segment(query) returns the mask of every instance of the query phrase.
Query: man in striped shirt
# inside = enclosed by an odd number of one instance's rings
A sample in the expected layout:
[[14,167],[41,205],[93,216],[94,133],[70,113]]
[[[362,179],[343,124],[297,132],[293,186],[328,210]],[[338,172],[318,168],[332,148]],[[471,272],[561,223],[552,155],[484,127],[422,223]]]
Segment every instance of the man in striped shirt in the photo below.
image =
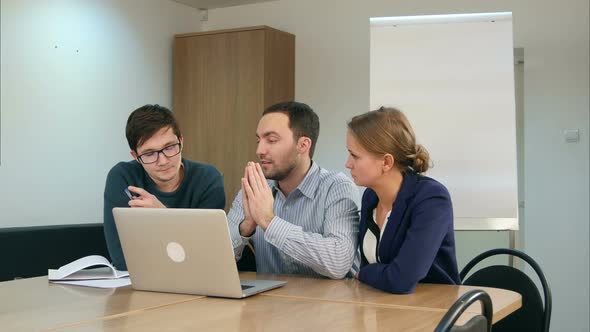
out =
[[358,227],[358,207],[356,201],[358,192],[353,182],[342,173],[331,172],[321,168],[312,159],[319,132],[319,118],[307,104],[295,102],[283,102],[267,108],[259,122],[256,133],[258,144],[256,152],[259,159],[259,163],[247,162],[242,180],[242,188],[235,199],[228,214],[229,226],[236,259],[240,258],[245,245],[249,242],[255,247],[257,273],[300,274],[314,276],[323,276],[336,279],[343,278],[350,271],[356,251]]

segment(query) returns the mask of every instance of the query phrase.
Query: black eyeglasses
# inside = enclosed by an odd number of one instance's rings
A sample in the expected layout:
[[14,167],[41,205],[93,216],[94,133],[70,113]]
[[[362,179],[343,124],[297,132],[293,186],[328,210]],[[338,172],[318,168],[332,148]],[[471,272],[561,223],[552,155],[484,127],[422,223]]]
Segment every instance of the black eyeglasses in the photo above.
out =
[[181,151],[181,143],[179,142],[174,144],[167,146],[160,150],[147,152],[140,155],[138,155],[138,159],[144,164],[149,164],[153,163],[157,161],[160,153],[161,153],[168,158],[178,155]]

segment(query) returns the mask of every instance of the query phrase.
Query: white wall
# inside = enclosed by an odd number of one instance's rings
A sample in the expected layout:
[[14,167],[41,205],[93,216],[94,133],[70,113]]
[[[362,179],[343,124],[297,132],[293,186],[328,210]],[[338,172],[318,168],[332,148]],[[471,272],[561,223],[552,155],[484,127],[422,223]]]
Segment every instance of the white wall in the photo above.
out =
[[[354,115],[367,111],[369,102],[369,17],[479,12],[513,11],[515,47],[523,47],[525,54],[525,111],[524,115],[526,224],[524,237],[525,251],[536,258],[546,273],[554,294],[552,331],[589,331],[589,291],[589,137],[589,3],[585,0],[553,1],[546,0],[496,1],[449,0],[399,1],[377,0],[363,2],[348,0],[284,0],[260,4],[209,11],[209,21],[202,26],[206,30],[266,24],[296,34],[296,99],[310,104],[319,114],[322,125],[316,159],[325,167],[344,170],[345,155],[345,121]],[[581,140],[575,144],[563,143],[562,129],[580,128]]]
[[137,107],[147,103],[157,103],[172,106],[172,43],[174,34],[201,30],[198,10],[171,1],[153,0],[1,0],[1,114],[0,227],[96,222],[102,222],[102,198],[106,173],[117,161],[130,159],[124,129],[128,114]]

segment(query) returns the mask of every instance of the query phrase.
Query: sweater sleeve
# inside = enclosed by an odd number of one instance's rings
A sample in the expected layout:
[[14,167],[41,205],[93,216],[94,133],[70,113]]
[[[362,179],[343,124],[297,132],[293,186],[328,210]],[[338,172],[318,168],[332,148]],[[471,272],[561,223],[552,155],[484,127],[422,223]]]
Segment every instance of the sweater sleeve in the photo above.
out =
[[210,180],[202,193],[201,198],[196,208],[215,209],[225,209],[226,199],[224,189],[224,185],[223,178],[222,174],[215,168],[211,165],[207,176]]
[[128,186],[127,182],[118,165],[116,165],[109,173],[107,177],[104,195],[104,208],[103,212],[104,228],[104,233],[107,246],[114,267],[118,270],[127,270],[125,259],[123,254],[119,237],[116,227],[112,211],[113,207],[128,207],[128,199],[123,190]]
[[366,265],[359,271],[359,280],[379,289],[393,293],[404,294],[413,292],[418,282],[427,275],[441,246],[443,240],[453,222],[452,204],[447,191],[444,189],[433,195],[430,195],[416,204],[410,215],[410,225],[398,254],[388,264],[378,263]]

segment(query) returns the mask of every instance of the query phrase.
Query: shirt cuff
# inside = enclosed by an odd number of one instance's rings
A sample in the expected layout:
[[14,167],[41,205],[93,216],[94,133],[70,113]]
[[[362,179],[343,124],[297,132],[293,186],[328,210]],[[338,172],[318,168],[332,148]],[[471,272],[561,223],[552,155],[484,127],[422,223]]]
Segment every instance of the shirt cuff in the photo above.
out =
[[265,240],[277,248],[282,250],[289,233],[297,229],[298,227],[284,220],[277,216],[275,216],[270,223],[265,232],[264,235]]
[[249,238],[245,238],[240,235],[239,228],[239,223],[238,225],[232,224],[229,226],[232,243],[233,248],[236,248],[248,241]]
[[250,240],[255,234],[258,227],[257,225],[254,230],[251,234],[251,235],[246,237],[241,235],[240,230],[240,228],[241,224],[246,220],[242,220],[238,225],[238,233],[244,242],[246,242]]

